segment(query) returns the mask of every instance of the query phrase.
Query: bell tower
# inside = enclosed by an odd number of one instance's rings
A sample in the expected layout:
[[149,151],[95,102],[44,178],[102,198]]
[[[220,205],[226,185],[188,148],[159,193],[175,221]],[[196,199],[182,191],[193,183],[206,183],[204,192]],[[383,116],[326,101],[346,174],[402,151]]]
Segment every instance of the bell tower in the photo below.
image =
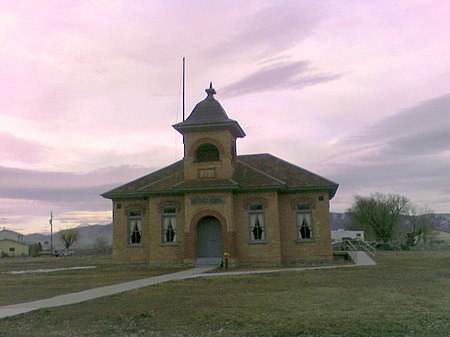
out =
[[206,89],[207,97],[202,101],[197,104],[189,116],[185,121],[173,125],[174,128],[184,136],[184,181],[193,181],[224,180],[230,179],[233,175],[234,168],[233,164],[237,155],[236,144],[237,138],[242,138],[246,135],[236,120],[230,119],[220,104],[213,96],[217,93],[210,82],[210,87]]

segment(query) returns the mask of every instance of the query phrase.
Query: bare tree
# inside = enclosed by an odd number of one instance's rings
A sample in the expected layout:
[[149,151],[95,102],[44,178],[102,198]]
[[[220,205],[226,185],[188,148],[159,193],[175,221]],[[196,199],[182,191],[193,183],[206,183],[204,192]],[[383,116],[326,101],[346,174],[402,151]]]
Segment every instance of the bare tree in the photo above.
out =
[[38,242],[31,245],[30,249],[30,253],[32,257],[37,257],[41,254],[42,250],[42,246],[40,242]]
[[393,240],[398,232],[401,215],[407,213],[409,202],[408,198],[400,195],[392,194],[385,195],[376,192],[369,197],[357,196],[354,197],[354,202],[351,209],[348,210],[352,217],[352,227],[362,229],[368,232],[369,236],[372,235],[376,241],[381,241],[385,244]]
[[60,237],[66,249],[68,249],[77,241],[79,236],[79,232],[75,229],[69,229],[60,232]]
[[99,237],[96,239],[95,248],[99,253],[109,253],[111,250],[111,245],[109,244],[107,239],[103,237]]
[[408,215],[406,223],[407,232],[406,233],[406,246],[411,247],[417,245],[421,240],[424,245],[428,244],[427,243],[429,238],[433,234],[434,230],[433,218],[434,212],[430,209],[426,207],[422,208],[412,203],[408,209]]

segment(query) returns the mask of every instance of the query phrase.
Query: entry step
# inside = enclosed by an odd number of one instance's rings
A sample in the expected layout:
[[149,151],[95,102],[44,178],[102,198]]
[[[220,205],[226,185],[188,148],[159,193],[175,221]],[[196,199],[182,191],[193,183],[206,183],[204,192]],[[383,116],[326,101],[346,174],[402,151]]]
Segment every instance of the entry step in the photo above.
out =
[[195,266],[197,267],[202,266],[220,266],[222,262],[222,258],[198,258],[197,257]]

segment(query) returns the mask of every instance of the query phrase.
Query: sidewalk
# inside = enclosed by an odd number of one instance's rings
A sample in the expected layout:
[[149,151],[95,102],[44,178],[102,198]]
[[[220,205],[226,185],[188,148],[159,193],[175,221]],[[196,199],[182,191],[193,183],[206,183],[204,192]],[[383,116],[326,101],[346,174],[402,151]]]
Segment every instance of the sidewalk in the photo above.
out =
[[44,308],[48,308],[74,304],[102,297],[120,293],[169,281],[176,280],[180,280],[188,278],[194,278],[205,272],[212,270],[217,267],[203,267],[199,268],[195,268],[174,273],[151,277],[110,286],[101,287],[78,292],[58,296],[46,299],[0,307],[0,319],[3,318],[17,315]]
[[325,266],[319,267],[291,268],[266,269],[262,270],[237,271],[229,272],[207,273],[209,271],[216,269],[216,267],[198,267],[174,273],[157,276],[133,281],[110,286],[101,287],[73,293],[58,296],[46,299],[0,307],[0,319],[17,315],[40,309],[74,304],[106,296],[117,294],[136,289],[146,287],[165,282],[176,280],[190,279],[194,278],[203,277],[226,276],[250,274],[259,274],[281,272],[286,272],[315,270],[345,268],[372,265],[370,264],[359,263],[354,265]]

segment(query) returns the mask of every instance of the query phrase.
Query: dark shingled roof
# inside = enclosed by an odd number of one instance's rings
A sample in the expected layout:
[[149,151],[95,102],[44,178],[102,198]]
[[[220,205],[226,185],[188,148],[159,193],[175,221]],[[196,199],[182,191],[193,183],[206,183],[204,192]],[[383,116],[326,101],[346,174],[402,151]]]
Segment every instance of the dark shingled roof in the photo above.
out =
[[239,156],[238,159],[249,166],[281,181],[290,189],[303,188],[314,188],[335,187],[337,190],[338,184],[309,171],[283,160],[270,154],[256,154],[254,155],[247,155]]
[[104,198],[117,199],[159,194],[180,194],[185,192],[202,191],[222,191],[226,190],[236,192],[268,190],[283,192],[294,192],[325,191],[330,193],[330,198],[334,197],[338,184],[274,156],[269,154],[239,155],[236,161],[234,174],[232,179],[218,180],[184,181],[183,176],[184,165],[182,160],[150,174],[102,194]]
[[214,130],[221,129],[228,129],[237,137],[245,137],[245,133],[236,120],[230,119],[221,105],[213,96],[216,92],[211,83],[210,88],[205,90],[208,95],[205,99],[197,104],[189,116],[185,121],[172,125],[177,131],[183,134],[190,131]]
[[[130,196],[147,195],[149,192],[164,191],[169,187],[183,180],[183,172],[184,164],[182,159],[166,167],[130,182],[126,184],[104,193],[101,195],[107,198],[124,197]],[[174,176],[176,181],[173,182]]]

